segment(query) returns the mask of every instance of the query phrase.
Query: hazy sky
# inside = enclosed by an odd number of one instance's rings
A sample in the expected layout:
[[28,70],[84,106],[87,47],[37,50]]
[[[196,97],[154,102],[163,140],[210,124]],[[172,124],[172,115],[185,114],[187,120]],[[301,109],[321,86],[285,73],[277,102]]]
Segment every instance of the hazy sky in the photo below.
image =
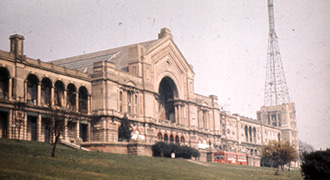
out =
[[[195,74],[195,91],[200,94],[207,95],[214,94],[218,96],[220,105],[223,105],[225,110],[254,118],[257,110],[263,105],[264,94],[265,68],[267,56],[268,26],[267,0],[217,0],[211,1],[199,0],[182,1],[173,0],[97,1],[30,1],[2,0],[0,4],[0,49],[9,51],[9,36],[16,33],[25,36],[24,53],[29,57],[48,61],[121,46],[156,39],[161,28],[166,27],[171,30],[175,42],[189,63],[193,65]],[[316,149],[330,147],[330,0],[274,0],[275,10],[275,27],[279,40],[279,44],[291,101],[296,103],[297,120],[300,139],[310,144]]]

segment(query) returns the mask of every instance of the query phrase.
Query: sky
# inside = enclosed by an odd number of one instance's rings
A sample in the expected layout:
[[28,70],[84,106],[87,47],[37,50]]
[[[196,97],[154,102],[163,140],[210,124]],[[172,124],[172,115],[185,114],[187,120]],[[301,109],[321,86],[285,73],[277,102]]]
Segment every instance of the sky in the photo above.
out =
[[[219,103],[227,111],[256,119],[256,111],[263,106],[268,37],[268,21],[267,0],[163,0],[147,0],[94,1],[86,0],[58,1],[46,0],[42,1],[34,0],[29,1],[3,0],[0,4],[0,49],[9,51],[9,35],[18,34],[25,36],[24,47],[24,52],[28,57],[45,61],[54,60],[156,39],[161,28],[166,27],[170,29],[176,44],[188,62],[194,67],[195,77],[195,93],[207,95],[218,95]],[[291,102],[296,103],[296,115],[300,139],[318,149],[330,148],[330,0],[274,0],[275,26]]]

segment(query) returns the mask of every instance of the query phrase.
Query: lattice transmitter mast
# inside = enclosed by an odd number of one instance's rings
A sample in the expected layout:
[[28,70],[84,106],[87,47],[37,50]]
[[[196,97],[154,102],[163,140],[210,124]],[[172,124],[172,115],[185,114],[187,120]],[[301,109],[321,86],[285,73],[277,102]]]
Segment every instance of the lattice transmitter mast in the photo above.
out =
[[268,50],[267,56],[266,71],[265,91],[264,98],[264,105],[267,106],[281,105],[281,104],[290,102],[288,90],[285,77],[284,71],[279,48],[277,36],[275,32],[275,28],[274,15],[273,0],[268,0],[269,29]]

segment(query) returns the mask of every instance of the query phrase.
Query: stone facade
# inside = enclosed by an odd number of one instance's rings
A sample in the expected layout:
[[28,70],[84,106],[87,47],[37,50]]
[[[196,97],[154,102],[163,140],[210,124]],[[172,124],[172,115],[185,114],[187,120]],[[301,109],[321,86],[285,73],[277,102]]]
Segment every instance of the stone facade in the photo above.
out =
[[[0,137],[17,138],[29,140],[50,141],[48,126],[44,123],[49,117],[49,109],[56,107],[61,108],[69,106],[74,108],[82,118],[76,123],[68,127],[62,138],[70,142],[79,144],[92,150],[152,156],[151,145],[159,141],[164,141],[188,145],[198,149],[202,152],[201,160],[211,160],[213,151],[222,150],[240,152],[248,154],[250,165],[260,166],[260,147],[273,139],[281,139],[288,140],[297,146],[298,140],[294,104],[290,103],[273,107],[263,107],[257,113],[258,119],[253,119],[234,114],[228,114],[219,108],[217,95],[205,96],[194,93],[194,75],[193,66],[188,63],[174,42],[170,30],[163,28],[155,40],[69,58],[48,62],[28,58],[23,52],[23,36],[15,35],[10,37],[10,52],[0,51]],[[124,117],[128,118],[132,126],[132,142],[118,142],[118,131],[121,121]]]

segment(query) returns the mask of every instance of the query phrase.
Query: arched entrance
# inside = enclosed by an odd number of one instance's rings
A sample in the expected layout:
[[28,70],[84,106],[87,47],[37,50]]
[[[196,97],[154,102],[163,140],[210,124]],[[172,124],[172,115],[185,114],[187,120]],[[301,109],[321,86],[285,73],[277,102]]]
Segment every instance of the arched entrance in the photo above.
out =
[[175,122],[175,112],[174,99],[178,97],[177,87],[172,79],[168,77],[164,77],[161,81],[159,87],[159,100],[158,98],[159,104],[159,118],[162,119],[169,120],[173,122]]

